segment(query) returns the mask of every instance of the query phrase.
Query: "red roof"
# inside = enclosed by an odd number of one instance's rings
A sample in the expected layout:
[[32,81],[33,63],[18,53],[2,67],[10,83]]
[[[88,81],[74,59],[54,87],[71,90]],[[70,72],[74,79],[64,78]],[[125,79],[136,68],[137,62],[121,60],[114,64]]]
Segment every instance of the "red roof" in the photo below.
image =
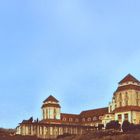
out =
[[91,110],[82,111],[80,114],[81,117],[86,117],[97,116],[101,116],[108,113],[108,108],[106,107],[107,108],[102,108]]
[[44,103],[49,101],[54,102],[59,102],[56,98],[51,95],[47,98],[47,99],[43,101]]
[[61,120],[53,119],[44,119],[46,120],[41,120],[40,123],[45,123],[48,124],[46,123],[51,124],[61,124]]
[[126,83],[127,82],[131,82],[129,81],[133,82],[140,83],[140,81],[135,78],[135,77],[130,74],[127,75],[127,76],[122,79],[119,83],[120,84]]
[[64,117],[68,118],[69,117],[74,118],[78,118],[79,116],[79,114],[73,114],[61,113],[61,114],[62,119]]
[[133,111],[140,111],[140,107],[136,106],[126,106],[124,107],[120,107],[115,109],[114,112],[117,112],[115,113],[120,112]]
[[[67,125],[67,123],[72,124],[79,124],[80,123],[80,119],[78,114],[71,114],[61,113],[61,117],[62,123],[66,123]],[[72,120],[71,121],[71,119],[72,119]]]
[[[107,107],[105,108],[101,108],[92,110],[88,110],[84,111],[79,114],[71,114],[61,113],[61,118],[60,120],[52,119],[48,119],[39,121],[39,123],[54,124],[64,124],[75,125],[79,125],[81,124],[100,121],[99,117],[105,115],[103,114],[107,114],[108,113],[108,109]],[[46,106],[51,105],[51,106],[54,105],[59,105],[57,104],[45,104],[41,107],[48,105]],[[30,123],[30,121],[29,120],[25,120],[21,123]],[[96,120],[93,120],[93,117],[96,117]],[[82,119],[83,117],[85,120],[84,122]],[[89,119],[90,117],[90,121]]]

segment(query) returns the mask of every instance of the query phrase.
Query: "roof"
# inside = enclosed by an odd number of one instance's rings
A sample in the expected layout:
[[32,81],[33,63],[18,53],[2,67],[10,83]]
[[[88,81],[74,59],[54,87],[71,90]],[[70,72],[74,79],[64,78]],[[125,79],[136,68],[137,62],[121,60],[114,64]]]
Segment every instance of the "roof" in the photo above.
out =
[[120,107],[115,109],[114,112],[117,112],[115,113],[120,112],[133,111],[140,111],[140,107],[136,106],[126,106],[124,107]]
[[127,85],[118,87],[114,94],[117,92],[127,90],[136,90],[140,91],[140,86],[136,85],[129,84],[131,85]]
[[133,82],[140,83],[140,81],[135,78],[135,77],[130,74],[127,75],[127,76],[122,79],[119,83],[120,84],[126,83],[127,82],[131,82],[129,81]]
[[38,123],[46,123],[51,124],[49,123],[54,124],[61,124],[61,120],[53,119],[45,119],[47,120],[42,120]]
[[58,104],[54,104],[48,103],[49,104],[44,104],[43,103],[42,108],[45,107],[56,107],[60,108],[62,107]]
[[33,121],[33,117],[32,117],[27,120],[23,120],[22,123],[32,123]]
[[51,95],[47,98],[47,99],[43,101],[43,103],[51,101],[52,102],[59,102],[56,98]]
[[61,113],[61,117],[63,118],[64,117],[68,118],[66,117],[77,118],[79,117],[79,114],[73,114]]
[[63,124],[68,124],[66,123],[71,124],[79,124],[80,123],[80,119],[78,114],[71,114],[61,113],[61,119]]
[[85,117],[96,116],[101,116],[108,113],[108,107],[104,107],[106,108],[102,108],[91,110],[82,111],[80,114],[81,117]]

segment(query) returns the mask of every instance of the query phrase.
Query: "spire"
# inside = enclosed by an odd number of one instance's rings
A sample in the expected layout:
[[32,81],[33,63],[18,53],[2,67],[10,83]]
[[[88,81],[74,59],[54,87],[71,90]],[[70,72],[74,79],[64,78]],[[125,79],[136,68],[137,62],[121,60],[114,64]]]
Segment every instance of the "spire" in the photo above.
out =
[[54,102],[58,103],[59,102],[56,98],[51,95],[47,98],[47,99],[43,101],[43,103],[51,101],[52,102]]
[[122,79],[119,83],[120,84],[122,84],[128,82],[133,82],[140,83],[140,81],[135,78],[135,77],[130,74],[127,75],[127,76]]

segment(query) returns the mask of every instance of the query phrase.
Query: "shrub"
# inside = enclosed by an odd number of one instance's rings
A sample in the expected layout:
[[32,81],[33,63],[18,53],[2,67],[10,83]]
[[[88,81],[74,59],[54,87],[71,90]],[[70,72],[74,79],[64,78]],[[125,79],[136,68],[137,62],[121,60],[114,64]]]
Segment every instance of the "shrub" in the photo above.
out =
[[140,130],[140,124],[138,124],[134,126],[135,128],[135,130]]
[[119,130],[120,129],[120,125],[118,121],[110,121],[110,122],[106,124],[106,129],[112,129]]
[[123,132],[127,132],[132,130],[132,126],[129,121],[125,120],[122,125],[122,128]]

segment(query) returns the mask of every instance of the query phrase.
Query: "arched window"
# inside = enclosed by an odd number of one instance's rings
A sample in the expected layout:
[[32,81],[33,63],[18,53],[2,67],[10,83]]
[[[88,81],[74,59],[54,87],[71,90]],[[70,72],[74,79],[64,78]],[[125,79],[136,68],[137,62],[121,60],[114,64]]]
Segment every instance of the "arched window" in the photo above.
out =
[[91,120],[90,116],[87,120],[87,121],[91,121]]
[[56,117],[57,113],[56,108],[54,108],[54,119],[56,119]]
[[94,118],[93,116],[93,121],[96,121],[97,119],[96,115]]
[[99,116],[99,120],[103,119],[102,118],[102,116]]
[[66,121],[66,118],[65,117],[61,120]]
[[136,105],[139,106],[139,94],[140,93],[136,92]]
[[127,107],[128,105],[128,93],[126,91],[125,96],[125,103]]
[[119,96],[119,101],[118,99],[119,105],[120,108],[122,105],[122,93],[120,93]]
[[128,92],[125,93],[125,98],[128,99]]
[[119,105],[120,108],[122,106],[122,102],[120,100]]
[[85,118],[82,118],[82,122],[85,122]]
[[120,92],[119,96],[119,100],[122,101],[122,94]]

